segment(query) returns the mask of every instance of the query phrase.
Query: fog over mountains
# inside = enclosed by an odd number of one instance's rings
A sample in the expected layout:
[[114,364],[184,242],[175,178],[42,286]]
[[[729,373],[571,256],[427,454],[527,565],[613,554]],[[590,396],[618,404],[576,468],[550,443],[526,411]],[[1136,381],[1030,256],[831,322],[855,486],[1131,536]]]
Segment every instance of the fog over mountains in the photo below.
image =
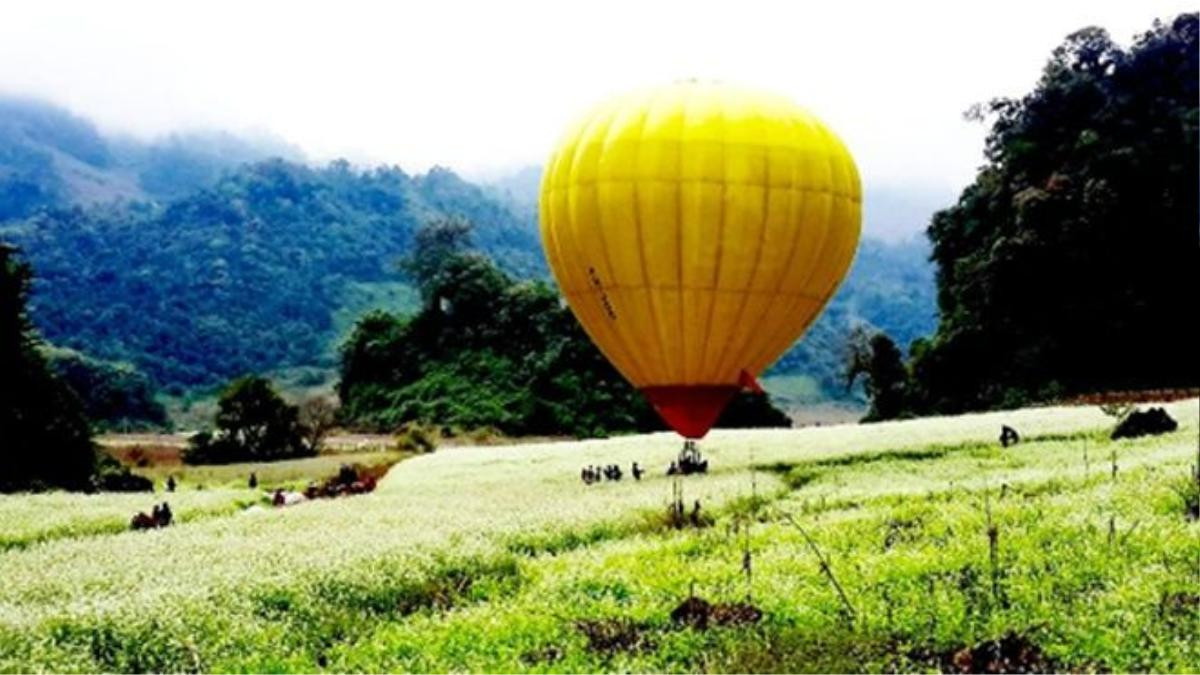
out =
[[[411,310],[415,298],[394,268],[421,224],[439,216],[462,216],[475,223],[475,244],[512,274],[539,279],[547,275],[536,227],[536,198],[541,169],[528,165],[472,183],[446,168],[411,175],[396,167],[358,167],[342,161],[314,167],[297,149],[274,137],[251,138],[218,131],[175,134],[150,141],[103,134],[89,121],[42,101],[0,96],[0,239],[20,246],[36,271],[33,318],[49,341],[101,358],[129,362],[148,374],[158,387],[177,393],[210,387],[244,372],[307,372],[314,382],[328,377],[336,363],[336,346],[357,317],[370,309]],[[933,330],[935,315],[933,276],[924,239],[919,236],[931,213],[954,198],[934,191],[866,185],[864,240],[848,279],[809,335],[770,372],[804,378],[811,397],[846,397],[840,385],[841,345],[850,328],[863,322],[887,331],[902,345]]]

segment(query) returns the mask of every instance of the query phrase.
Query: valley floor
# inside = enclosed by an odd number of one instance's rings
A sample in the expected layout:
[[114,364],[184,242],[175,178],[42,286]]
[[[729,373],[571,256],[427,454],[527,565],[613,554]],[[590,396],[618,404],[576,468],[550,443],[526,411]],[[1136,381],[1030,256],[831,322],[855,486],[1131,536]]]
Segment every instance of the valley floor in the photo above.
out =
[[[373,494],[275,509],[244,509],[213,505],[209,516],[150,532],[95,530],[82,525],[98,511],[128,509],[124,495],[0,497],[0,527],[0,539],[29,519],[56,518],[63,534],[0,551],[0,671],[785,671],[983,670],[989,663],[1046,670],[1193,671],[1200,669],[1200,523],[1188,518],[1183,502],[1200,440],[1197,399],[1166,405],[1181,427],[1172,434],[1129,441],[1108,441],[1112,420],[1093,407],[1045,408],[879,424],[713,433],[701,443],[713,472],[681,479],[685,516],[678,530],[666,515],[676,480],[662,474],[680,444],[671,434],[497,447],[449,448],[397,464]],[[703,627],[672,621],[671,613],[691,594],[727,606]],[[626,469],[625,480],[584,486],[579,477],[583,465],[613,463]],[[1023,443],[1003,450],[995,441],[1003,422],[1021,431]],[[213,490],[182,494],[204,510]],[[651,470],[640,482],[627,476],[632,460]]]

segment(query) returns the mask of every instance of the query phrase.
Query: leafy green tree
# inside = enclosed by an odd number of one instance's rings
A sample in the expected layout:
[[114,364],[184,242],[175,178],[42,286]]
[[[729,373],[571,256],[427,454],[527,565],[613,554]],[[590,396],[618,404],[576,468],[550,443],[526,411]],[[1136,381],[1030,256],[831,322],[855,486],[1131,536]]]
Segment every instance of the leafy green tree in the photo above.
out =
[[175,394],[223,383],[240,374],[300,366],[335,367],[329,347],[340,336],[339,313],[357,314],[355,300],[377,306],[382,290],[396,289],[395,262],[412,251],[422,224],[471,216],[477,225],[470,238],[508,273],[535,277],[546,274],[531,214],[514,210],[446,170],[415,178],[394,167],[360,172],[341,162],[322,168],[277,160],[242,165],[204,188],[185,191],[160,203],[129,203],[35,210],[26,220],[0,224],[0,237],[22,244],[39,272],[35,321],[49,341],[99,359],[131,363],[161,389]]
[[299,410],[282,399],[267,379],[259,376],[247,375],[233,381],[222,392],[218,401],[218,411],[215,418],[216,432],[211,434],[199,434],[193,439],[186,458],[189,463],[200,464],[211,463],[216,464],[249,461],[268,461],[307,456],[316,452],[305,443],[307,431],[298,420]]
[[82,403],[86,415],[97,428],[124,431],[142,429],[161,429],[169,426],[166,410],[156,399],[153,386],[146,376],[128,363],[102,361],[70,349],[49,347],[42,350],[52,372],[69,386]]
[[471,247],[471,225],[461,218],[445,218],[433,221],[416,232],[410,253],[401,260],[400,267],[410,281],[420,289],[427,306],[437,306],[440,300],[439,293],[452,282],[443,276],[447,271],[447,265],[458,258]]
[[0,243],[0,374],[0,481],[0,491],[8,491],[57,487],[80,490],[91,488],[96,466],[96,456],[87,419],[77,398],[69,388],[53,376],[39,350],[40,340],[27,318],[26,307],[32,273],[29,265],[18,259],[16,248]]
[[749,392],[738,392],[722,412],[714,426],[718,428],[765,428],[792,427],[791,418],[785,413],[772,405],[768,395]]
[[[579,436],[602,436],[613,432],[661,429],[661,423],[640,395],[613,368],[589,340],[554,289],[542,282],[516,282],[486,257],[465,247],[470,235],[460,223],[434,223],[416,237],[425,243],[409,262],[410,270],[418,258],[427,272],[419,275],[422,296],[429,299],[421,313],[407,319],[380,312],[365,315],[342,348],[342,369],[339,387],[343,419],[349,423],[392,430],[410,422],[472,428],[493,427],[510,434],[569,434]],[[738,426],[785,425],[788,419],[763,400],[740,403],[729,418]]]
[[998,99],[969,111],[974,118],[993,120],[986,144],[987,163],[953,206],[936,214],[928,230],[937,271],[940,320],[936,336],[913,347],[914,404],[923,411],[957,412],[1096,390],[1191,386],[1200,382],[1191,312],[1196,269],[1200,268],[1198,137],[1198,15],[1187,14],[1154,26],[1125,51],[1100,28],[1088,28],[1072,34],[1053,53],[1033,91],[1020,99]]
[[847,350],[846,384],[850,388],[860,376],[864,379],[870,407],[863,421],[877,421],[897,418],[909,414],[909,375],[904,364],[902,354],[890,337],[881,332],[872,333],[860,327],[854,331],[848,341]]

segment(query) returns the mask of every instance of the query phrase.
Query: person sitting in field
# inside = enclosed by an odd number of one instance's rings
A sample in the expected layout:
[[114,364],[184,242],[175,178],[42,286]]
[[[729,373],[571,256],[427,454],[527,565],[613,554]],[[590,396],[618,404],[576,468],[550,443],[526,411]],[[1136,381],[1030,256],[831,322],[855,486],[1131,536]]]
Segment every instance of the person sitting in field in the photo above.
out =
[[643,474],[643,471],[639,465],[638,462],[634,461],[631,468],[631,472],[636,481],[640,481]]
[[132,517],[130,525],[131,529],[136,530],[151,529],[157,526],[156,521],[154,517],[143,512],[138,512]]
[[1015,429],[1006,425],[1002,425],[1002,429],[1000,439],[1002,446],[1006,448],[1019,442],[1019,435]]
[[158,523],[158,527],[165,527],[171,525],[173,520],[173,514],[168,503],[164,501],[161,505],[161,507],[156,507],[156,522]]
[[272,504],[277,507],[281,507],[285,505],[286,501],[283,490],[281,489],[276,489],[272,499]]
[[255,472],[251,472],[249,477],[248,484],[249,489],[256,489],[258,485],[258,480]]

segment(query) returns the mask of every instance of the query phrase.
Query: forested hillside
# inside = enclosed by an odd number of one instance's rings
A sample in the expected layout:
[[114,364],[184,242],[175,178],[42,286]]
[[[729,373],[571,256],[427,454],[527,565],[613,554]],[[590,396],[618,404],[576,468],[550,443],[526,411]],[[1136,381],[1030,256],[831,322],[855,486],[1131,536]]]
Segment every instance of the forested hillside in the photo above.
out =
[[109,137],[100,133],[91,122],[44,102],[0,95],[0,222],[30,215],[40,208],[98,204],[120,200],[158,201],[181,196],[215,182],[224,172],[242,164],[272,157],[301,161],[302,153],[279,140],[265,137],[250,139],[223,132],[178,133],[147,142],[128,137]]
[[860,244],[855,260],[845,281],[823,313],[803,337],[768,370],[768,375],[799,375],[809,379],[816,390],[808,395],[810,400],[845,398],[854,395],[846,385],[844,355],[849,334],[857,327],[885,332],[896,337],[904,345],[931,332],[937,321],[934,288],[933,269],[928,260],[929,247],[921,240],[889,244],[878,240],[864,239]]
[[23,248],[37,271],[33,313],[48,340],[104,358],[132,361],[162,385],[182,388],[213,385],[238,374],[301,365],[327,365],[335,332],[335,312],[378,285],[396,284],[395,260],[408,248],[414,228],[435,215],[459,215],[476,223],[478,244],[512,272],[528,275],[542,274],[536,231],[520,215],[485,197],[479,189],[440,169],[414,178],[395,168],[360,172],[341,161],[319,170],[278,159],[246,166],[223,177],[217,183],[160,207],[143,203],[48,210],[0,228],[0,236]]
[[1194,319],[1196,273],[1200,265],[1200,207],[1195,196],[1200,177],[1198,96],[1200,21],[1194,12],[1154,26],[1125,50],[1100,28],[1086,28],[1071,35],[1052,53],[1034,90],[1019,99],[997,99],[975,111],[992,125],[986,144],[987,163],[953,206],[935,215],[928,231],[937,265],[940,323],[935,337],[914,346],[910,403],[915,412],[956,412],[1102,390],[1192,386],[1200,382]]
[[[373,308],[408,314],[417,310],[416,291],[397,273],[396,262],[409,251],[415,229],[434,219],[453,216],[472,222],[475,245],[514,278],[547,278],[536,226],[537,169],[525,169],[493,185],[476,185],[443,168],[412,176],[397,168],[362,169],[339,160],[321,168],[303,164],[295,151],[278,142],[250,142],[226,134],[178,135],[150,143],[104,137],[87,121],[43,103],[0,98],[0,239],[18,245],[35,270],[31,316],[49,342],[93,357],[135,364],[159,388],[175,394],[210,388],[240,374],[303,367],[333,372],[338,346],[361,316]],[[847,396],[841,383],[842,345],[851,327],[862,322],[909,340],[930,332],[934,322],[933,285],[927,250],[920,243],[888,244],[869,239],[863,242],[850,277],[806,339],[780,361],[771,374],[799,374],[816,398]],[[868,210],[868,218],[889,218],[894,213]]]

